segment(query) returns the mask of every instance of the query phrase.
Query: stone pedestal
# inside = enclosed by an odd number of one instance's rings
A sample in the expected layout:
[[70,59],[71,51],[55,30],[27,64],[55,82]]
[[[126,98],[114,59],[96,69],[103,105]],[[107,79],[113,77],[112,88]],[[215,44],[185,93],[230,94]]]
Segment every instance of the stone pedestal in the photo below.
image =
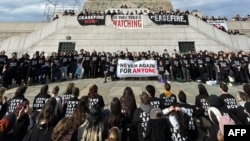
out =
[[173,10],[173,9],[172,5],[171,0],[87,0],[84,4],[83,9],[87,9],[89,11],[93,11],[91,12],[98,11],[104,11],[109,8],[119,8],[123,5],[127,5],[128,9],[129,7],[134,8],[149,8],[153,11],[159,11],[160,7],[161,8],[168,11]]

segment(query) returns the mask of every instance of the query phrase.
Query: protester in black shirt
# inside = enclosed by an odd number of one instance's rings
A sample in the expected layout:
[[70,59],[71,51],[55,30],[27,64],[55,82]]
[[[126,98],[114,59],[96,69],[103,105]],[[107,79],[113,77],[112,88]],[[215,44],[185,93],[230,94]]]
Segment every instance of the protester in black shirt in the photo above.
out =
[[179,102],[177,103],[177,107],[179,107],[186,112],[183,112],[183,117],[184,117],[187,128],[188,135],[188,139],[192,140],[196,140],[198,136],[198,128],[196,124],[195,117],[195,106],[187,103],[186,99],[186,94],[181,90],[178,95]]
[[42,86],[39,93],[35,96],[33,103],[33,110],[35,118],[36,118],[39,113],[44,106],[44,104],[47,102],[45,101],[51,97],[48,93],[49,86],[46,84]]
[[25,97],[24,95],[27,89],[27,87],[25,86],[21,86],[19,87],[18,87],[13,98],[9,99],[7,103],[7,109],[6,114],[13,112],[14,112],[14,111],[16,108],[16,106],[24,101],[28,101]]
[[37,123],[26,135],[23,140],[24,141],[49,141],[51,140],[51,136],[54,128],[57,123],[55,119],[55,114],[51,114],[54,113],[54,107],[52,105],[48,104],[44,106],[40,112],[37,119]]
[[165,83],[164,87],[165,89],[163,93],[161,95],[160,93],[161,107],[160,105],[161,109],[164,109],[170,107],[171,105],[175,105],[177,101],[176,95],[171,92],[171,85],[169,83]]
[[146,139],[150,140],[151,141],[171,141],[171,137],[170,126],[167,120],[168,119],[164,117],[161,109],[159,108],[153,108],[150,113],[150,118],[147,124],[146,135]]
[[73,113],[79,102],[79,97],[78,99],[80,92],[80,91],[78,87],[74,87],[72,90],[72,96],[67,102],[64,106],[66,107],[63,109],[67,110],[65,112],[65,117],[70,117],[74,114]]
[[151,109],[154,107],[150,105],[150,99],[149,95],[145,92],[142,92],[141,96],[140,94],[141,103],[140,107],[136,109],[133,116],[132,125],[133,128],[136,136],[134,137],[138,139],[138,141],[147,141],[146,136],[147,124],[149,120],[150,116]]
[[147,92],[150,96],[150,105],[151,105],[156,108],[160,108],[160,99],[156,97],[155,96],[155,87],[152,85],[147,85],[146,88]]

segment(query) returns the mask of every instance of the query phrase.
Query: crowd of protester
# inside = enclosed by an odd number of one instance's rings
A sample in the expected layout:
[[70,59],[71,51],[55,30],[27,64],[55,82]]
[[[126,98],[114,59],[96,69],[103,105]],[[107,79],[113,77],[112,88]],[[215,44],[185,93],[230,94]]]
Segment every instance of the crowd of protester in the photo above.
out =
[[[16,90],[14,96],[8,99],[4,95],[6,88],[0,86],[0,140],[3,141],[95,141],[193,141],[197,140],[201,133],[198,129],[202,130],[203,141],[212,141],[216,140],[220,141],[224,141],[224,125],[250,125],[250,84],[244,84],[242,90],[237,92],[237,97],[235,97],[229,92],[227,84],[221,82],[218,86],[221,92],[217,95],[213,94],[209,94],[205,86],[201,83],[197,83],[198,90],[194,105],[187,102],[187,96],[184,90],[180,90],[177,95],[171,92],[171,84],[166,82],[163,86],[164,90],[156,96],[156,88],[152,85],[146,85],[145,90],[141,92],[140,101],[136,101],[132,87],[126,86],[123,91],[118,97],[113,97],[110,102],[104,101],[103,96],[99,93],[97,84],[90,85],[88,92],[81,97],[79,95],[81,90],[71,81],[66,88],[55,86],[51,88],[46,84],[42,85],[39,93],[34,97],[32,105],[25,95],[28,86],[19,86]],[[109,107],[105,107],[105,103],[110,103]],[[62,91],[60,96],[59,91]]]
[[250,17],[249,13],[247,16],[242,16],[239,14],[238,14],[236,15],[231,19],[234,21],[249,21]]
[[[104,82],[107,82],[107,77],[110,77],[112,81],[121,79],[117,75],[116,71],[117,67],[117,63],[119,59],[138,61],[139,60],[156,60],[158,69],[158,76],[154,77],[148,77],[147,79],[159,80],[163,82],[178,81],[190,82],[191,81],[198,81],[205,83],[208,81],[215,81],[218,83],[223,82],[233,84],[233,83],[238,84],[249,83],[249,72],[250,67],[249,60],[250,55],[244,51],[234,52],[228,52],[220,51],[216,53],[207,50],[193,51],[189,51],[185,53],[180,53],[175,50],[170,54],[166,49],[162,52],[149,51],[133,52],[127,49],[111,53],[112,52],[98,52],[94,50],[91,52],[81,49],[80,52],[75,51],[74,53],[67,53],[63,51],[59,53],[54,52],[50,55],[45,56],[45,51],[40,52],[38,51],[31,56],[27,53],[23,54],[21,58],[17,58],[17,53],[13,52],[11,57],[6,56],[4,51],[0,51],[0,61],[1,83],[4,87],[8,88],[14,84],[19,85],[23,84],[28,85],[44,84],[57,81],[63,81],[73,79],[104,78]],[[131,78],[124,78],[127,79],[133,79]],[[135,79],[141,79],[139,78],[132,78]]]
[[67,15],[74,16],[75,15],[75,11],[70,9],[69,10],[65,10],[63,13],[63,16],[69,16]]

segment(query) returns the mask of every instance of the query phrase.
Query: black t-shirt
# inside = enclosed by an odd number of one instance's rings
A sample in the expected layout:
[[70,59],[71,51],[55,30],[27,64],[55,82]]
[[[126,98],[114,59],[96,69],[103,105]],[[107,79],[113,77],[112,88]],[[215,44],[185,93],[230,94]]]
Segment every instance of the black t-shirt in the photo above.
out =
[[73,113],[79,102],[79,99],[77,98],[72,98],[68,100],[66,106],[65,117],[71,117]]
[[18,97],[14,97],[7,102],[7,109],[6,114],[12,112],[14,112],[17,106],[18,105],[24,101],[29,101],[23,96],[16,96]]
[[177,100],[176,95],[175,94],[171,94],[171,96],[170,97],[166,97],[164,93],[160,94],[161,105],[161,109],[164,109],[170,107],[172,105],[176,104]]
[[47,99],[49,99],[51,96],[50,95],[46,93],[47,94],[38,94],[34,99],[33,106],[33,110],[37,111],[38,109],[38,111],[42,109]]
[[105,105],[104,101],[102,96],[98,94],[97,97],[93,98],[88,97],[89,107],[89,109],[96,105],[96,104],[100,104],[99,105],[102,109]]
[[156,108],[160,108],[160,99],[156,97],[151,97],[150,100],[150,105],[151,105]]
[[228,109],[229,112],[235,113],[235,111],[237,108],[238,107],[237,104],[236,100],[234,96],[230,94],[223,94],[219,96],[220,101],[224,103],[223,104],[224,108]]
[[135,131],[136,129],[138,141],[144,141],[144,139],[146,136],[147,124],[150,118],[150,117],[149,113],[147,113],[140,108],[137,108],[134,113],[133,119],[132,122],[134,128],[136,128]]
[[202,97],[199,95],[197,95],[195,101],[195,106],[198,107],[200,112],[196,114],[198,114],[198,116],[203,116],[208,117],[208,108],[209,104],[208,101],[208,97]]

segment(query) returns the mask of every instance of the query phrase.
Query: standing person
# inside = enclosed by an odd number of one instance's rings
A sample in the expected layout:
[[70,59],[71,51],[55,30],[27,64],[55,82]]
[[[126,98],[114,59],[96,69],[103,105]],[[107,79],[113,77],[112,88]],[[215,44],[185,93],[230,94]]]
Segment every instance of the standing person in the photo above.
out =
[[206,50],[205,49],[205,54],[203,58],[204,58],[204,63],[205,73],[207,74],[207,78],[209,78],[206,80],[213,80],[213,72],[212,74],[213,68],[212,57],[208,51]]
[[177,54],[173,54],[172,57],[171,67],[172,67],[173,80],[177,81],[175,80],[180,79],[182,78],[181,64],[179,58],[178,59]]
[[150,113],[153,107],[153,106],[150,105],[150,99],[149,95],[145,92],[142,92],[141,96],[140,94],[141,103],[140,107],[137,108],[134,113],[132,123],[132,127],[134,130],[134,132],[138,141],[145,141],[147,140],[146,137],[147,124],[149,120],[150,116]]
[[14,112],[15,108],[16,110],[17,105],[23,102],[24,101],[28,101],[28,100],[24,95],[27,89],[27,87],[25,86],[22,86],[18,87],[13,98],[9,99],[7,102],[7,107],[6,114],[13,112]]
[[7,62],[4,68],[3,73],[4,76],[3,81],[3,85],[5,88],[9,88],[10,85],[12,85],[12,81],[15,80],[16,80],[17,76],[17,71],[19,66],[19,62],[17,58],[17,54],[18,53],[14,52],[13,51],[12,56]]
[[48,92],[49,86],[46,84],[42,86],[39,93],[35,96],[33,103],[33,110],[35,118],[37,117],[42,108],[46,102],[46,100],[50,98],[51,97],[49,93],[48,95]]
[[181,67],[183,75],[184,81],[186,82],[190,82],[190,62],[188,58],[187,59],[187,55],[183,55],[183,57],[181,59]]
[[120,98],[121,106],[121,110],[124,120],[124,124],[122,131],[122,140],[132,140],[133,138],[132,130],[131,128],[132,124],[132,120],[134,112],[137,108],[136,102],[133,90],[131,87],[125,87],[122,97]]
[[167,118],[163,117],[163,114],[161,109],[159,108],[153,108],[150,112],[150,118],[147,125],[146,134],[146,139],[150,140],[151,141],[171,141],[171,137],[170,126],[167,120]]
[[66,105],[62,105],[67,108],[63,108],[67,110],[65,112],[65,117],[70,117],[74,114],[73,113],[79,102],[79,97],[78,99],[80,92],[80,91],[78,87],[74,87],[72,90],[72,97],[67,101]]
[[155,87],[152,85],[147,85],[146,88],[147,92],[150,96],[150,105],[151,105],[156,108],[160,108],[160,99],[157,97],[155,97]]
[[162,83],[164,83],[168,80],[165,78],[165,74],[166,68],[162,61],[159,62],[158,71],[158,81]]
[[175,105],[177,101],[176,95],[171,92],[171,85],[169,83],[165,83],[164,87],[165,89],[163,93],[161,94],[160,95],[161,105],[161,109],[167,108],[171,106],[171,105]]
[[92,78],[97,78],[98,71],[99,57],[97,54],[98,53],[94,50],[91,56],[91,74]]

